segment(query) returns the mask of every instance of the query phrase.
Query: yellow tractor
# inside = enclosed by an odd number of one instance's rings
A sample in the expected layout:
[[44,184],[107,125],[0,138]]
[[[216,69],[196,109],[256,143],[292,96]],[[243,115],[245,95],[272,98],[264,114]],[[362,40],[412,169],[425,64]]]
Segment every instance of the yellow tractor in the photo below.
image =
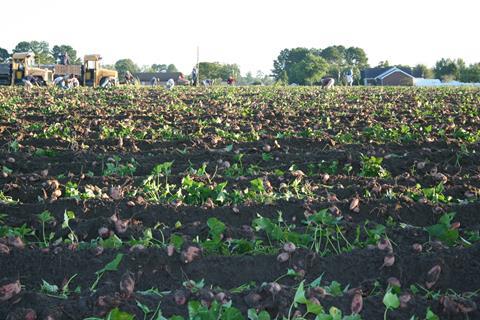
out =
[[1,79],[0,84],[8,85],[12,85],[23,84],[23,78],[29,76],[35,77],[39,84],[46,85],[52,82],[53,78],[53,72],[46,68],[41,68],[35,65],[35,57],[34,53],[24,52],[19,53],[14,53],[12,57],[11,63],[0,66],[0,77]]
[[85,55],[83,65],[55,65],[54,70],[55,76],[62,76],[66,74],[77,77],[81,85],[95,87],[99,86],[104,87],[118,84],[118,73],[117,71],[105,69],[101,67],[100,60],[103,58],[98,54],[92,54],[90,55]]

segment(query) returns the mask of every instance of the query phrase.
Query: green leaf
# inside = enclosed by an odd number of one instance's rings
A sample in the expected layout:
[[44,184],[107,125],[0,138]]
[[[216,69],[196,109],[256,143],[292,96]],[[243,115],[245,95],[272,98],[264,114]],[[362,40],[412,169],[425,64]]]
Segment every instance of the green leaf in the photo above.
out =
[[111,310],[106,319],[107,320],[134,320],[134,316],[126,312],[121,311],[117,308],[116,308],[112,310]]
[[439,223],[444,225],[448,227],[450,227],[451,223],[453,220],[456,214],[456,212],[450,212],[452,213],[447,213],[443,214],[439,220]]
[[426,316],[426,320],[440,320],[440,318],[428,308],[427,311]]
[[342,311],[337,308],[333,306],[329,309],[329,314],[331,315],[332,319],[333,320],[342,320]]
[[393,293],[389,290],[390,291],[387,291],[383,299],[383,302],[387,309],[397,309],[400,305],[400,301],[397,295]]
[[226,309],[225,310],[220,319],[223,320],[244,320],[244,319],[241,313],[237,308],[231,307]]
[[313,314],[317,315],[323,313],[324,311],[322,305],[311,302],[313,301],[307,300],[306,303],[307,308],[307,312]]
[[207,226],[209,227],[211,236],[214,241],[220,241],[221,239],[222,234],[225,230],[225,224],[218,219],[214,217],[207,219]]
[[96,274],[105,273],[103,272],[110,271],[117,271],[118,269],[119,264],[120,264],[123,258],[124,254],[120,253],[118,253],[114,259],[112,261],[105,265],[105,267],[97,271]]
[[307,300],[305,296],[304,281],[302,281],[296,291],[294,299],[294,303],[298,303],[305,304]]
[[59,288],[57,285],[53,285],[44,280],[42,280],[42,282],[41,291],[42,291],[48,294],[57,294],[59,290]]

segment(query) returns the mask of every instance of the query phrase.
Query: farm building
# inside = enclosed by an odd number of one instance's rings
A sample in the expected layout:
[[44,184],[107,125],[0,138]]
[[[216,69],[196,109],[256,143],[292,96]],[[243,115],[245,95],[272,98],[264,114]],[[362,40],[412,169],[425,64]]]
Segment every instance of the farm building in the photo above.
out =
[[151,85],[151,81],[154,76],[157,80],[157,85],[164,85],[169,79],[173,79],[176,85],[183,85],[188,84],[188,80],[185,79],[184,75],[180,72],[141,72],[137,73],[133,73],[134,77],[139,80],[142,85]]
[[397,67],[384,67],[382,68],[370,68],[362,70],[361,74],[362,80],[364,85],[372,85],[395,86],[413,86],[415,77],[411,75],[409,70]]

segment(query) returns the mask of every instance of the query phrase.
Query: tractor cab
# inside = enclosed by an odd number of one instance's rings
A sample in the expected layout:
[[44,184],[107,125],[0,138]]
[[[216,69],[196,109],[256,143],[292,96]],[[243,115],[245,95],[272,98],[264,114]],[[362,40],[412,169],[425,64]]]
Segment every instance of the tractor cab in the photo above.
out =
[[44,85],[53,81],[53,74],[51,70],[35,67],[35,54],[28,52],[24,52],[20,53],[13,53],[12,59],[11,68],[13,76],[13,84],[21,84],[24,77],[28,76],[32,76],[36,78]]
[[84,56],[83,75],[83,84],[86,86],[96,87],[99,86],[114,85],[118,83],[118,72],[111,70],[103,69],[100,62],[102,58],[99,54],[93,54]]

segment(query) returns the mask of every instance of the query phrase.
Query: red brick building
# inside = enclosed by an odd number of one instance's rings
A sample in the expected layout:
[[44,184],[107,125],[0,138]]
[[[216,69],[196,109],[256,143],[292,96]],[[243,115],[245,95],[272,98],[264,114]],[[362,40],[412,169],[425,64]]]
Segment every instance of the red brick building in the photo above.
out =
[[407,71],[401,69],[397,67],[388,67],[386,68],[374,68],[366,69],[362,71],[362,78],[364,85],[369,85],[392,86],[413,86],[415,78]]

